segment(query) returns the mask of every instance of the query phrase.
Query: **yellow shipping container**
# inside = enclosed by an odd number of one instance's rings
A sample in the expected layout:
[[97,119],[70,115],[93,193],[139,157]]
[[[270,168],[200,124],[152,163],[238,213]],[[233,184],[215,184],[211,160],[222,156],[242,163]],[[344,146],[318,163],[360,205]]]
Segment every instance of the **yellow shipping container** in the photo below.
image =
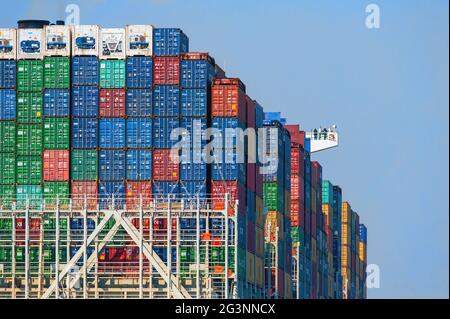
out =
[[268,238],[269,230],[269,226],[270,224],[270,228],[271,238],[274,238],[277,231],[277,226],[278,228],[278,236],[279,240],[284,238],[283,216],[280,212],[273,211],[269,211],[267,214],[265,224],[265,233],[266,241]]
[[253,253],[247,252],[247,281],[250,283],[255,284],[255,271],[256,273],[255,257]]
[[341,211],[342,216],[341,219],[342,223],[348,223],[349,219],[349,215],[351,211],[351,207],[349,203],[347,202],[343,202],[341,208],[342,208]]
[[366,262],[367,261],[366,258],[367,258],[366,253],[366,246],[364,242],[360,241],[359,244],[359,259]]

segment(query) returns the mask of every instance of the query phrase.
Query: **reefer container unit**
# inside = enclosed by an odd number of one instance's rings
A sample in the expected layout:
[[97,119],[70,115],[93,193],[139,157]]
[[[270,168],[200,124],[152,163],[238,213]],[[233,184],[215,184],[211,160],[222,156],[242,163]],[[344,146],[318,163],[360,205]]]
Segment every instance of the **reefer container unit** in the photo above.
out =
[[100,53],[100,59],[125,59],[126,49],[125,32],[125,28],[102,28],[100,31],[101,44]]
[[54,56],[71,57],[71,26],[61,25],[48,25],[44,27],[44,56]]
[[0,28],[0,41],[2,48],[0,51],[0,87],[3,87],[1,77],[3,76],[2,64],[3,60],[11,60],[11,61],[16,59],[17,51],[17,30],[10,28]]
[[152,25],[127,25],[126,28],[126,56],[129,57],[140,56],[151,57],[153,54],[153,29],[154,29]]
[[93,56],[98,57],[99,55],[101,45],[100,36],[100,30],[99,26],[95,25],[74,25],[72,31],[72,56]]
[[17,54],[17,59],[22,60],[28,59],[35,60],[42,60],[44,55],[44,33],[42,28],[19,28],[17,32],[18,39]]
[[177,56],[185,52],[189,52],[189,41],[188,37],[184,34],[182,30],[177,28],[155,28],[153,34],[153,54],[157,56]]

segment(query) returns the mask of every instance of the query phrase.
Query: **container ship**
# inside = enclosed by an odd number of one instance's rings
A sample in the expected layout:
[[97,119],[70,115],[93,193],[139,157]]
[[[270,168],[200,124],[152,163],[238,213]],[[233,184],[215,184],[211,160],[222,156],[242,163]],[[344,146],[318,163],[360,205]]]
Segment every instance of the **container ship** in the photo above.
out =
[[21,20],[16,28],[0,28],[0,298],[191,298],[310,299],[366,299],[367,229],[344,196],[340,187],[323,178],[321,164],[312,159],[314,153],[337,145],[337,132],[332,128],[307,132],[297,124],[288,122],[280,113],[265,111],[258,101],[248,95],[243,80],[230,78],[207,52],[189,52],[189,38],[180,28],[157,28],[150,25],[130,25],[119,28],[102,28],[97,25],[66,26],[62,21]]

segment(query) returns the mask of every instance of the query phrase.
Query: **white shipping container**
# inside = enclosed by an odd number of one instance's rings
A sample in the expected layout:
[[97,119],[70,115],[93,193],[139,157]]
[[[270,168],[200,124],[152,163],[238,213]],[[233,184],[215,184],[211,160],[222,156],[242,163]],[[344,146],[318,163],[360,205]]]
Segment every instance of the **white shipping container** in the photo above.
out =
[[125,59],[125,29],[121,28],[103,28],[101,31],[101,41],[102,45],[100,53],[100,59]]
[[128,25],[126,28],[126,52],[127,56],[153,56],[153,31],[154,27],[151,25]]
[[99,46],[100,48],[99,40],[100,30],[99,26],[95,25],[74,25],[72,31],[72,56],[99,56]]
[[43,45],[43,29],[18,29],[17,59],[43,59],[44,46]]
[[59,56],[70,57],[71,51],[71,39],[70,37],[71,33],[70,26],[62,25],[49,25],[44,28],[45,37],[44,41],[45,45],[44,50],[44,56]]
[[17,40],[17,36],[16,29],[8,29],[0,28],[0,59],[16,59],[17,47],[16,49]]

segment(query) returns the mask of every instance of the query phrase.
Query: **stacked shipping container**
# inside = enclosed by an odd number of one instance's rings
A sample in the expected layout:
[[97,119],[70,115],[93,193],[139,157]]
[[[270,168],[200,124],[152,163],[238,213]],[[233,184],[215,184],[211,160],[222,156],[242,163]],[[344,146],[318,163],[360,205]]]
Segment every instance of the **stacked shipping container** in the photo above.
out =
[[[6,197],[17,197],[17,204],[24,206],[25,198],[31,199],[30,204],[38,207],[44,197],[46,205],[55,203],[55,198],[66,199],[71,194],[74,206],[81,206],[86,195],[88,207],[93,208],[98,204],[103,208],[110,206],[114,198],[116,208],[138,209],[140,200],[148,207],[152,196],[180,195],[189,198],[212,195],[215,208],[222,209],[224,193],[229,192],[233,200],[240,200],[237,215],[237,246],[229,251],[230,256],[237,256],[237,268],[230,262],[229,276],[236,274],[238,279],[237,294],[242,297],[292,297],[291,276],[296,279],[296,296],[300,298],[340,298],[342,290],[341,265],[348,299],[365,297],[365,277],[367,230],[359,221],[358,215],[342,203],[342,227],[341,222],[341,189],[322,180],[321,165],[310,161],[309,143],[297,126],[286,126],[279,113],[264,113],[262,107],[245,93],[245,85],[238,79],[226,79],[223,71],[207,53],[188,53],[188,39],[180,29],[154,29],[150,26],[129,26],[125,29],[101,29],[97,26],[74,26],[72,40],[70,29],[62,25],[50,25],[42,29],[36,28],[19,30],[18,62],[16,67],[15,30],[0,29],[0,40],[5,43],[0,53],[0,205],[12,204]],[[259,129],[264,127],[257,135],[266,139],[256,141],[256,149],[271,151],[274,144],[278,150],[275,171],[264,175],[260,172],[262,162],[251,149],[250,135],[228,134],[227,129]],[[212,245],[198,256],[202,263],[209,259],[212,272],[223,273],[224,250],[208,231],[225,226],[214,222],[208,227],[202,225],[202,240]],[[206,143],[200,132],[210,126],[220,131],[224,152],[214,152],[216,161],[210,167],[201,157]],[[139,253],[136,246],[128,246],[124,236],[99,256],[106,262],[125,259],[137,261]],[[162,258],[183,263],[197,260],[191,246],[172,248],[163,245],[157,248]],[[172,129],[182,128],[180,161],[170,159],[171,149],[179,139],[171,139]],[[73,219],[65,226],[73,233],[83,228],[83,221]],[[151,228],[145,220],[144,229],[168,228],[161,218]],[[60,247],[66,256],[72,256],[79,247]],[[293,275],[291,263],[293,251],[297,258],[297,275]],[[189,224],[191,220],[174,220],[172,226]],[[30,221],[36,231],[46,221]],[[88,229],[95,227],[95,220],[88,220]],[[219,145],[212,142],[213,150],[217,151]],[[350,235],[344,245],[344,233]],[[270,128],[277,128],[277,133],[270,132]],[[263,246],[264,234],[268,243]],[[186,145],[190,151],[183,152]]]

